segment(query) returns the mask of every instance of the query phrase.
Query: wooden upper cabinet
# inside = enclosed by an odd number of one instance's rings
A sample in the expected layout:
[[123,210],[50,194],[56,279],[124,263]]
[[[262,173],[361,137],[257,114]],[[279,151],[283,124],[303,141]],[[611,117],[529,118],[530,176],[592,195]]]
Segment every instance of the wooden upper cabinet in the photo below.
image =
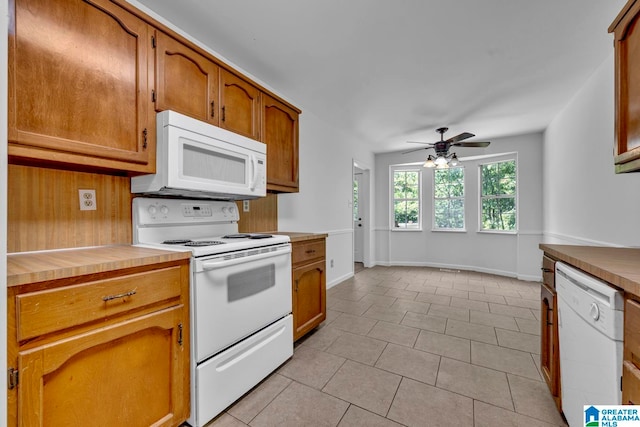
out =
[[640,171],[640,72],[640,27],[638,23],[640,15],[640,0],[630,0],[621,11],[609,28],[609,32],[614,34],[615,66],[615,142],[614,150],[615,160],[615,168],[617,173],[623,172]]
[[173,110],[217,126],[219,122],[219,112],[218,90],[219,68],[214,62],[191,49],[184,44],[157,30],[155,37],[155,111]]
[[220,127],[239,134],[258,140],[260,139],[260,90],[250,83],[227,70],[221,68],[220,77],[220,100],[221,110]]
[[267,146],[267,189],[272,191],[289,192],[295,192],[299,191],[298,170],[298,154],[299,112],[280,101],[266,94],[262,94],[262,140]]
[[8,134],[10,163],[63,164],[67,169],[94,170],[132,174],[155,172],[155,118],[152,114],[148,87],[149,67],[150,27],[143,21],[109,0],[10,0],[9,49],[9,77]]

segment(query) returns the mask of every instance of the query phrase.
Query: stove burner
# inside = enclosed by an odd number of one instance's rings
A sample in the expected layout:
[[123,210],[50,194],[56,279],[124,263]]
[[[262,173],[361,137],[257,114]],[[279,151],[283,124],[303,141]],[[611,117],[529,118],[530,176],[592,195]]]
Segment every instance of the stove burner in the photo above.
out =
[[175,239],[173,240],[166,240],[161,243],[166,244],[171,244],[180,245],[185,244],[189,242],[191,242],[191,240],[187,239]]
[[195,247],[206,246],[210,246],[215,245],[224,244],[224,242],[218,241],[188,241],[188,242],[184,244],[184,246]]

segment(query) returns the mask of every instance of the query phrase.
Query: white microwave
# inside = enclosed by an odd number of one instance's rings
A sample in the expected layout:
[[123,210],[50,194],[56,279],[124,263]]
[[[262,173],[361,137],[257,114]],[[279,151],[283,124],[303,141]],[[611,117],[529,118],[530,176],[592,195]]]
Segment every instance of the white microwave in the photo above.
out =
[[168,110],[157,114],[157,139],[156,174],[131,177],[131,192],[148,195],[176,196],[226,200],[243,200],[266,196],[266,144],[172,111]]

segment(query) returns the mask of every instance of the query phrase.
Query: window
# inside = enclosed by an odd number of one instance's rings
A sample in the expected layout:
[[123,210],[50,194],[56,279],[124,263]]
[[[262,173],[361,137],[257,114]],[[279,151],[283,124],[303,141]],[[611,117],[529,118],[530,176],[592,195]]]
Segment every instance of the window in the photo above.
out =
[[359,181],[355,178],[353,181],[353,221],[357,221],[359,217]]
[[463,230],[465,227],[464,204],[464,169],[460,167],[455,168],[439,169],[434,169],[434,220],[433,225],[434,229],[447,230]]
[[392,216],[393,220],[392,229],[398,230],[402,229],[419,230],[421,229],[420,195],[421,191],[421,168],[411,168],[413,169],[392,170],[392,187],[393,209]]
[[516,206],[516,160],[505,161],[480,165],[481,197],[481,230],[512,231],[516,230],[517,217]]

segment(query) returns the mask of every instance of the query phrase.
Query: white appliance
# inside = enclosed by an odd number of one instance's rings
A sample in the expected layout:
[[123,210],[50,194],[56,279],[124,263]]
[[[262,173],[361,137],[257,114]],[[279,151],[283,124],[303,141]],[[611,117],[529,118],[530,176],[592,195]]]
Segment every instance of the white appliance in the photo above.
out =
[[140,194],[205,198],[223,200],[243,200],[266,196],[266,144],[172,111],[168,110],[157,114],[157,142],[156,173],[131,178],[131,192]]
[[171,250],[191,251],[190,309],[191,313],[191,413],[188,423],[197,427],[204,425],[253,387],[293,355],[293,334],[291,286],[291,247],[288,236],[238,233],[238,212],[234,202],[181,199],[138,198],[133,199],[133,236],[135,245]]
[[569,427],[585,426],[583,405],[621,405],[621,377],[623,349],[623,297],[622,293],[603,282],[563,263],[557,261],[555,282],[558,296],[558,303],[562,408]]

